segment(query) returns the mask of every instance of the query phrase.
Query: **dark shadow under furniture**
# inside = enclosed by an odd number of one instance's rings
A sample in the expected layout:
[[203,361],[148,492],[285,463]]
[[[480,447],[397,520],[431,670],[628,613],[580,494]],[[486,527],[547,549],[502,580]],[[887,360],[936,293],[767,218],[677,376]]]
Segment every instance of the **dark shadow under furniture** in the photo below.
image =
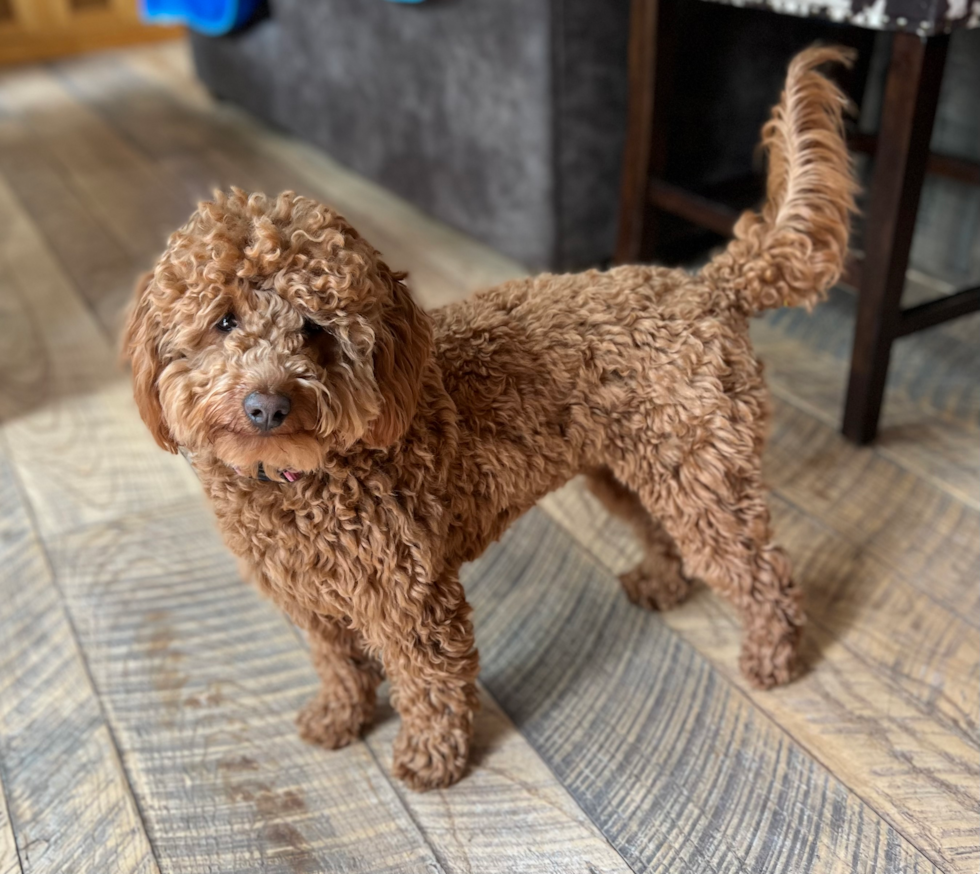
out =
[[[957,26],[976,26],[968,21],[943,18],[914,19],[903,6],[903,0],[888,0],[883,13],[860,9],[847,20],[863,28],[895,30],[877,136],[855,135],[851,147],[873,156],[874,165],[864,231],[864,257],[851,262],[846,280],[859,290],[857,319],[842,430],[847,437],[860,444],[871,442],[876,434],[892,346],[898,338],[980,309],[980,287],[969,288],[904,310],[900,307],[921,189],[927,171],[973,184],[980,184],[980,163],[929,152],[949,38],[948,31]],[[652,251],[663,215],[677,216],[692,224],[728,236],[740,210],[704,192],[694,192],[666,181],[668,116],[679,42],[677,32],[678,0],[633,0],[629,50],[630,78],[629,124],[623,166],[620,221],[616,258],[619,263],[641,260]],[[862,32],[853,27],[841,28],[841,41],[850,42]],[[947,8],[941,3],[932,12]]]

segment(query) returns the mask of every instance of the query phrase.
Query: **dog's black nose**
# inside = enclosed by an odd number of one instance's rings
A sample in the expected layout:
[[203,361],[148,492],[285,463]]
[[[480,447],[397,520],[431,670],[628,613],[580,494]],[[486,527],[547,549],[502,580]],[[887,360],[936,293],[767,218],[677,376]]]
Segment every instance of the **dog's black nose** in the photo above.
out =
[[291,410],[291,403],[289,398],[282,394],[273,394],[255,391],[248,395],[243,402],[244,409],[250,421],[258,428],[263,431],[271,431],[282,425]]

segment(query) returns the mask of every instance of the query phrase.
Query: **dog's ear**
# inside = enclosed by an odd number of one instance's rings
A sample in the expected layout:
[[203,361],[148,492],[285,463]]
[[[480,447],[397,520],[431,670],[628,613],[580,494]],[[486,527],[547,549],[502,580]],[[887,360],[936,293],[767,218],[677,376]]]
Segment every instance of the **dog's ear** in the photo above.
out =
[[177,452],[177,446],[164,420],[157,384],[158,379],[163,368],[158,346],[157,326],[151,316],[150,288],[154,274],[146,273],[138,280],[135,299],[129,312],[122,342],[121,356],[132,363],[133,389],[136,402],[142,419],[159,445],[173,454]]
[[382,323],[376,334],[374,350],[374,374],[381,396],[381,411],[362,439],[371,447],[384,448],[390,446],[403,436],[414,416],[422,386],[422,372],[431,356],[433,348],[433,332],[430,318],[417,306],[404,282],[405,274],[392,273],[385,264],[378,262],[382,282],[389,287],[390,296],[382,310]]

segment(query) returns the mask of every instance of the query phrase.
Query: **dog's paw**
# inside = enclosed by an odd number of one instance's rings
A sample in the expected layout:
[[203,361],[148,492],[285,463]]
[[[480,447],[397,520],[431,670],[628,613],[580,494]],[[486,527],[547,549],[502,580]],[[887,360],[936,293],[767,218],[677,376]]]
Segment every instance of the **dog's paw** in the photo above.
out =
[[296,724],[301,738],[306,741],[330,749],[337,749],[348,745],[359,738],[360,734],[370,721],[370,714],[366,712],[366,705],[353,705],[349,702],[331,700],[320,694],[310,701],[297,715]]
[[429,726],[421,731],[411,731],[403,725],[394,744],[393,775],[407,784],[412,790],[423,791],[450,786],[461,778],[466,768],[470,743],[470,733],[463,727],[447,725],[443,727]]
[[690,593],[691,583],[681,572],[679,564],[673,566],[663,562],[653,573],[644,562],[631,570],[619,575],[619,579],[627,596],[632,603],[645,609],[662,612],[674,608],[684,601]]
[[759,689],[768,689],[785,684],[794,679],[799,672],[797,655],[799,636],[799,629],[795,629],[774,641],[770,639],[760,640],[749,638],[743,642],[739,664],[741,671],[752,686]]

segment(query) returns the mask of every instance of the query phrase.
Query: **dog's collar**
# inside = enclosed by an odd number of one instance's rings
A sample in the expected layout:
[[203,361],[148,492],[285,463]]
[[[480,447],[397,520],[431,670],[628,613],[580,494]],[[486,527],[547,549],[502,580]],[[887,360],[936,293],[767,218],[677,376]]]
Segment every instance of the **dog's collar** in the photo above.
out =
[[[295,471],[289,470],[279,470],[278,473],[281,478],[290,483],[294,483],[300,479],[301,474]],[[264,469],[264,465],[260,462],[257,466],[257,475],[256,479],[263,482],[277,482],[280,480],[274,480],[267,475]],[[239,467],[234,467],[235,472],[241,476],[248,476]]]

